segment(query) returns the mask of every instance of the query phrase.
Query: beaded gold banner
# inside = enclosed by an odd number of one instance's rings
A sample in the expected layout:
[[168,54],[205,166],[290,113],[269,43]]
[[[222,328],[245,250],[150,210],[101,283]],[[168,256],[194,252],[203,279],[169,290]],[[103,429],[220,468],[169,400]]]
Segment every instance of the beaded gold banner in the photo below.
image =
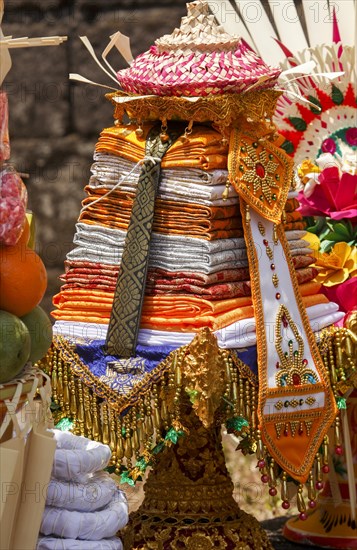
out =
[[[257,328],[257,338],[259,381],[259,401],[258,412],[263,440],[269,452],[290,476],[304,483],[308,477],[316,454],[336,414],[336,407],[328,377],[319,355],[313,335],[302,303],[284,236],[284,232],[277,228],[275,238],[273,223],[263,219],[259,214],[251,210],[250,221],[243,220],[252,277],[252,290]],[[275,326],[275,335],[274,342],[267,341],[266,328],[272,322]],[[246,204],[242,202],[242,211],[246,213]],[[265,236],[261,235],[261,226],[265,228]]]
[[[288,475],[302,483],[308,479],[316,454],[336,416],[336,407],[330,383],[315,342],[300,295],[284,231],[278,225],[290,185],[292,166],[285,153],[268,142],[259,143],[259,135],[255,138],[243,136],[238,130],[233,130],[231,136],[229,159],[230,180],[241,197],[241,211],[251,276],[252,294],[256,320],[259,381],[258,415],[262,439],[269,453]],[[274,324],[274,341],[268,341],[267,327]]]

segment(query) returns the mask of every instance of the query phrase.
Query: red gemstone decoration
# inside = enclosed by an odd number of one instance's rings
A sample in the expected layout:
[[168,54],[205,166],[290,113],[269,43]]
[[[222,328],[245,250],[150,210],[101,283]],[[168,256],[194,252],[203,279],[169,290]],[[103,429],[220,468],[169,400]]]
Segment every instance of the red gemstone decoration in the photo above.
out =
[[317,490],[322,490],[324,485],[323,486],[323,482],[319,481],[317,482],[316,482],[315,486]]
[[337,455],[341,455],[343,454],[343,450],[341,446],[336,446],[335,448],[335,452]]
[[323,473],[327,474],[328,472],[329,474],[330,469],[328,465],[323,465],[322,469]]
[[264,239],[263,242],[263,244],[267,247],[269,244],[268,240],[266,239]]
[[300,427],[298,431],[298,433],[300,436],[303,435],[303,428]]
[[310,500],[308,504],[311,509],[314,509],[316,506],[316,501],[312,500]]
[[277,489],[275,487],[271,487],[269,490],[270,497],[271,496],[275,496],[277,493]]
[[280,367],[280,363],[278,362],[276,362],[276,368],[279,369]]
[[282,319],[283,324],[284,328],[287,328],[288,326],[288,320],[285,314],[283,314]]
[[261,163],[257,163],[255,167],[256,171],[256,174],[259,176],[257,177],[264,178],[265,176],[265,169],[263,165]]
[[300,385],[301,383],[301,378],[299,374],[295,373],[292,376],[293,385],[296,386]]
[[265,467],[266,463],[264,459],[262,459],[258,461],[258,468],[261,469]]
[[290,503],[287,501],[283,501],[282,504],[282,508],[286,510],[290,508]]
[[307,359],[303,359],[302,363],[305,367],[308,363],[308,360]]
[[287,429],[285,429],[283,433],[286,438],[289,434]]
[[278,301],[281,297],[281,295],[278,291],[278,294],[277,292],[275,296]]
[[269,476],[266,474],[265,474],[261,476],[261,480],[263,483],[267,483],[269,480]]
[[271,265],[270,267],[273,272],[275,269],[275,264],[271,264]]
[[307,519],[307,515],[306,512],[302,512],[299,514],[299,518],[301,521],[305,521]]

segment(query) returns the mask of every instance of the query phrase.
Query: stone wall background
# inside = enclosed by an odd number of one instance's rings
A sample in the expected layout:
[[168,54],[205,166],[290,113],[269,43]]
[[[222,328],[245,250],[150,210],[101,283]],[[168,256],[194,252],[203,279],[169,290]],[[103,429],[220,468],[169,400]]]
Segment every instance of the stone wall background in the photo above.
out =
[[[29,208],[35,213],[37,229],[37,249],[46,265],[49,279],[48,290],[42,305],[48,312],[52,309],[51,297],[60,287],[58,276],[63,270],[65,255],[72,246],[75,223],[80,209],[80,202],[84,196],[83,188],[88,180],[94,147],[100,130],[112,124],[112,105],[104,98],[105,89],[68,81],[69,72],[77,72],[90,79],[109,86],[114,84],[96,65],[78,37],[86,34],[99,57],[109,40],[109,36],[118,30],[130,37],[133,57],[149,48],[155,39],[179,26],[181,17],[186,14],[186,0],[100,0],[96,1],[86,0],[5,0],[5,11],[2,26],[3,33],[14,37],[68,35],[68,40],[60,46],[11,50],[12,68],[5,80],[4,87],[8,94],[10,119],[11,160],[20,172],[30,174],[25,180],[29,196]],[[109,58],[113,67],[118,70],[126,66],[119,53],[111,52]]]

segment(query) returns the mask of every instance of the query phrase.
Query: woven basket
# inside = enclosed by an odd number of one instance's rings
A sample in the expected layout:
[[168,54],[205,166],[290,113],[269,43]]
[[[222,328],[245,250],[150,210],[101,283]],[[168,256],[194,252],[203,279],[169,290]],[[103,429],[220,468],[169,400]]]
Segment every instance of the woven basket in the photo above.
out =
[[265,64],[243,39],[227,34],[216,22],[213,16],[209,14],[207,2],[201,0],[188,4],[188,15],[182,19],[181,26],[170,35],[166,35],[156,41],[150,49],[136,58],[129,68],[119,71],[117,77],[124,91],[139,94],[152,94],[162,96],[205,96],[226,93],[241,93],[251,89],[265,89],[273,86],[281,71]]

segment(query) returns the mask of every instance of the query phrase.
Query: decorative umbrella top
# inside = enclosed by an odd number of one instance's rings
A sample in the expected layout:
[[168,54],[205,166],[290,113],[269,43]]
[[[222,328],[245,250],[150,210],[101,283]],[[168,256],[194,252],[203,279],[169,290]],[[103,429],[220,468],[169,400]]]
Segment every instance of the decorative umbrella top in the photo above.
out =
[[204,0],[197,0],[187,5],[188,15],[182,19],[180,28],[174,30],[172,34],[161,36],[149,50],[141,54],[134,60],[129,68],[119,71],[117,77],[122,88],[126,92],[141,94],[153,94],[161,96],[203,96],[227,93],[240,93],[253,89],[261,89],[273,87],[281,71],[277,68],[271,68],[258,56],[242,38],[229,35],[215,20],[214,16],[209,13],[208,3]]

